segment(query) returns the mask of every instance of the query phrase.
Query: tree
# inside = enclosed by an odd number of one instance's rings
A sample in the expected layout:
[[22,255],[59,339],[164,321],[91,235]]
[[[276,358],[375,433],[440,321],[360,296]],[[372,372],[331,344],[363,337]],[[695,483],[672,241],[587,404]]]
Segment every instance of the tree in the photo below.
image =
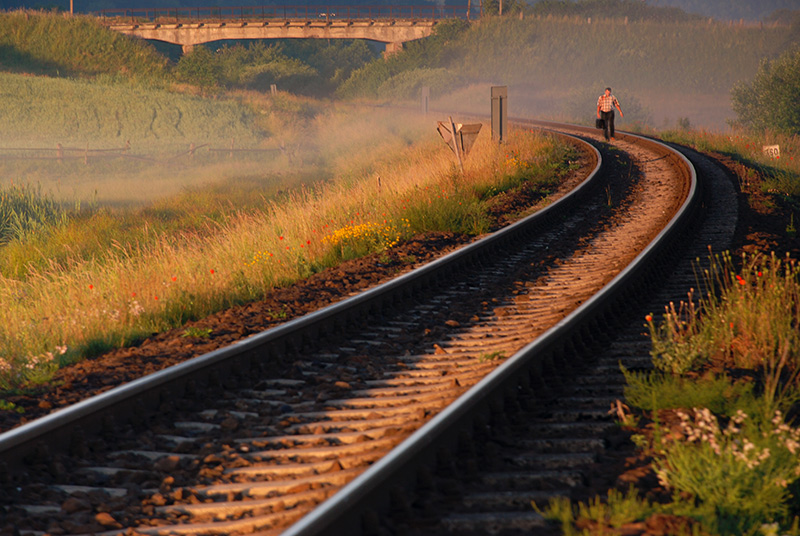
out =
[[739,83],[732,90],[733,109],[739,118],[733,124],[755,130],[772,129],[789,134],[800,134],[800,71],[800,46],[771,61],[767,60],[763,61],[751,84]]

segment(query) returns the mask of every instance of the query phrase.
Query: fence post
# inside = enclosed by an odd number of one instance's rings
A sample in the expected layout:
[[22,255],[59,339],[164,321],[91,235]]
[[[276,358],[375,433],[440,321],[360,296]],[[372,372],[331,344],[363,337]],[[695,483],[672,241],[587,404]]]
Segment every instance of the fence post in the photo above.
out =
[[84,164],[87,165],[88,165],[88,155],[89,149],[88,142],[85,149],[84,158]]
[[63,158],[64,154],[63,151],[63,147],[61,143],[57,143],[57,156],[59,163],[63,163]]
[[190,158],[193,158],[195,153],[196,147],[194,143],[191,143],[190,145],[189,152]]
[[231,139],[229,157],[231,158],[233,157],[234,145],[234,140],[233,138]]

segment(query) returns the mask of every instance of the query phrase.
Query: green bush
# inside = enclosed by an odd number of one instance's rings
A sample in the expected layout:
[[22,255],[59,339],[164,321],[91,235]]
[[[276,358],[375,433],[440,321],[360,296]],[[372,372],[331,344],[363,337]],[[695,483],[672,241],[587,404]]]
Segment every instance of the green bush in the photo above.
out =
[[276,84],[279,89],[301,94],[314,95],[327,94],[348,77],[355,68],[359,67],[374,57],[363,41],[327,43],[319,40],[308,40],[301,44],[282,43],[267,45],[262,42],[255,42],[248,44],[225,45],[214,50],[213,45],[196,47],[178,61],[177,75],[183,81],[205,87],[245,88],[260,91],[269,91],[272,84]]
[[690,494],[695,503],[691,516],[700,520],[717,534],[728,535],[752,534],[765,523],[787,520],[790,493],[788,487],[800,476],[800,463],[797,455],[800,444],[800,430],[788,426],[778,412],[771,422],[751,418],[741,410],[723,426],[712,412],[706,408],[677,413],[685,440],[663,441],[653,446],[660,451],[654,462],[655,469],[661,483],[676,494]]
[[196,46],[188,53],[183,55],[179,61],[177,67],[177,75],[180,80],[203,87],[213,87],[219,85],[223,80],[223,67],[217,56],[205,46]]
[[737,409],[751,410],[756,404],[752,383],[734,382],[727,376],[712,376],[700,379],[690,378],[657,372],[636,372],[622,369],[626,379],[625,400],[630,406],[653,412],[664,409],[703,407],[708,408],[717,415],[733,416]]
[[732,94],[733,108],[738,117],[736,124],[754,130],[770,129],[789,134],[800,134],[800,128],[800,68],[800,47],[787,51],[775,60],[763,62],[751,83],[742,82],[733,87]]

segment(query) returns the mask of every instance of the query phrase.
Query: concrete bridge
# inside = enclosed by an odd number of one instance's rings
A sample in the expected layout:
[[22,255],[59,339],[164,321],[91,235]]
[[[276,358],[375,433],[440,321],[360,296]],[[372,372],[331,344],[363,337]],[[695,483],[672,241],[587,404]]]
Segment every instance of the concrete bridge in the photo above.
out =
[[386,55],[402,49],[403,43],[431,35],[436,24],[442,20],[455,18],[468,19],[481,16],[479,8],[474,13],[471,5],[460,7],[422,6],[270,6],[120,10],[104,10],[96,13],[109,28],[128,35],[180,45],[186,54],[194,45],[223,40],[278,39],[362,39],[386,43]]

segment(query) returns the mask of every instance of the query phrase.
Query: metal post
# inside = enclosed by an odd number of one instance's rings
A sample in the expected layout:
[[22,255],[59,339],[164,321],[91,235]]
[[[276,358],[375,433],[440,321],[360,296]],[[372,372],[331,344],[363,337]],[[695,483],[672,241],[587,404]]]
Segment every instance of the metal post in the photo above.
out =
[[455,126],[451,116],[449,118],[453,143],[453,147],[456,154],[460,170],[463,172],[463,164],[461,154],[461,149]]
[[430,95],[430,86],[423,86],[421,89],[421,108],[424,115],[428,114]]
[[493,86],[491,89],[491,117],[492,139],[501,143],[505,140],[505,135],[507,119],[507,86]]

